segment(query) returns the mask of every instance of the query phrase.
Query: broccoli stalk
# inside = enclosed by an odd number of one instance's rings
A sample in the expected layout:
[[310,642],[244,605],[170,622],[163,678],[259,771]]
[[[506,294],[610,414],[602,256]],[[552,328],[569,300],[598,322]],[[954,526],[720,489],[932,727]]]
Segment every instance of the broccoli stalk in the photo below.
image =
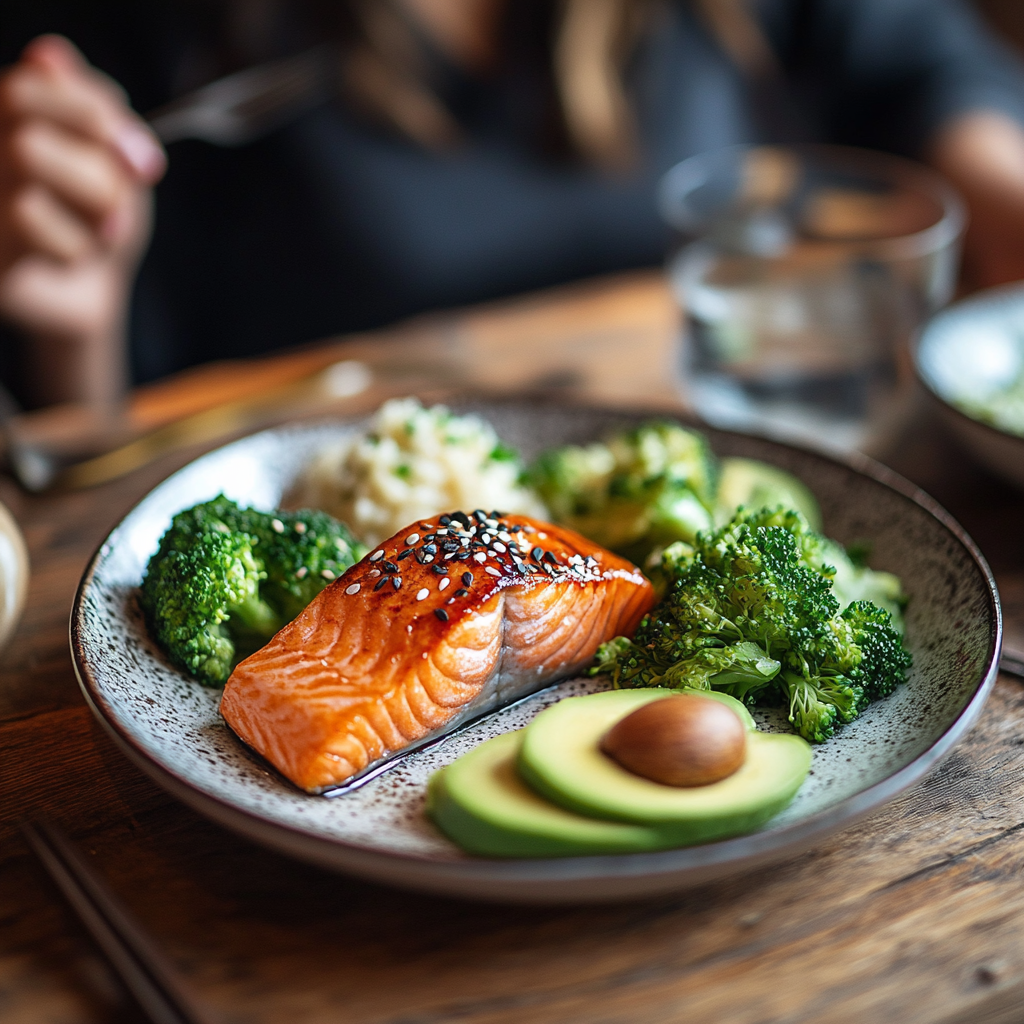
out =
[[263,646],[281,627],[296,616],[321,589],[364,554],[343,525],[321,512],[267,513],[241,508],[222,496],[177,514],[150,561],[141,587],[141,602],[154,636],[173,662],[211,687],[224,684],[237,661]]

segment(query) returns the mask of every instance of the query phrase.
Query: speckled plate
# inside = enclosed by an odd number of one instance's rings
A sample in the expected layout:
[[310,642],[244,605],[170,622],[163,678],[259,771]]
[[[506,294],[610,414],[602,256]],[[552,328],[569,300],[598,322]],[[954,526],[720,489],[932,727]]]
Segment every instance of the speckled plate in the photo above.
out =
[[[760,832],[723,842],[650,854],[516,861],[472,858],[448,843],[423,817],[425,783],[430,773],[489,736],[525,725],[538,711],[564,696],[595,690],[593,681],[570,681],[536,695],[405,761],[357,791],[332,799],[302,794],[265,767],[227,728],[217,713],[218,696],[169,666],[146,633],[135,596],[145,565],[175,512],[223,491],[237,501],[268,509],[277,505],[303,464],[321,444],[362,427],[360,423],[335,423],[264,431],[194,461],[160,485],[125,517],[100,548],[83,577],[72,614],[70,646],[87,703],[130,757],[179,799],[249,838],[318,864],[387,883],[462,896],[525,902],[578,902],[628,898],[681,888],[793,855],[877,807],[920,778],[974,724],[996,675],[1002,628],[999,599],[991,573],[974,544],[944,510],[900,477],[865,458],[843,463],[770,441],[708,430],[715,451],[771,461],[804,480],[821,502],[826,532],[844,542],[871,541],[873,565],[899,573],[911,598],[906,628],[915,663],[907,684],[815,751],[811,774],[792,805]],[[490,405],[483,411],[502,437],[530,456],[550,444],[593,440],[610,427],[639,420],[621,413],[519,403]],[[787,728],[780,713],[766,713],[758,724],[771,731]]]

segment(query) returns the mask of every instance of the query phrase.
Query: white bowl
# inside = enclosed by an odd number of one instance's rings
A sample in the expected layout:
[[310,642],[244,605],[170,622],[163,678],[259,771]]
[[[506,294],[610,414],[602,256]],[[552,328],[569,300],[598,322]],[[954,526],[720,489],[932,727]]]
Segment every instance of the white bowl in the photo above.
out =
[[952,305],[933,319],[923,333],[915,353],[917,373],[950,428],[972,454],[993,472],[1019,487],[1024,488],[1024,437],[1007,432],[971,416],[958,406],[958,401],[982,400],[1010,382],[1024,368],[1024,285],[1016,284],[984,292]]

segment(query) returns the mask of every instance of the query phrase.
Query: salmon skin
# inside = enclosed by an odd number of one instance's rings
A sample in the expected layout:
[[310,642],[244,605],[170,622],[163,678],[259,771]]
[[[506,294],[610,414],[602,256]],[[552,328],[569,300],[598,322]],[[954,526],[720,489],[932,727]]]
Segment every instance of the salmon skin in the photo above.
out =
[[323,793],[413,744],[448,733],[470,719],[499,708],[586,667],[602,642],[621,634],[631,635],[654,601],[653,587],[634,565],[569,530],[521,516],[457,512],[412,525],[381,545],[322,591],[302,613],[263,648],[237,665],[225,686],[220,711],[235,733],[304,791]]

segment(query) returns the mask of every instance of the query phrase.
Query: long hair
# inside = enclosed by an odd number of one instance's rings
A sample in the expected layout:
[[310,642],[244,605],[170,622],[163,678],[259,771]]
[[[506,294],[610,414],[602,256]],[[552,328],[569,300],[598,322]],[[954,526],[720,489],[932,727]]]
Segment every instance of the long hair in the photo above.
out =
[[[541,47],[551,87],[555,147],[608,170],[627,170],[637,158],[637,136],[623,76],[631,54],[651,22],[660,0],[510,0],[522,19],[524,10]],[[363,115],[430,149],[441,150],[457,145],[463,135],[458,122],[432,86],[422,36],[399,0],[306,0],[318,30],[336,39],[341,50],[341,84],[346,100]],[[756,79],[774,73],[774,58],[755,20],[746,9],[747,0],[690,0],[695,11],[735,64],[745,73]],[[274,23],[265,13],[276,0],[228,0],[238,25],[254,26],[254,8],[264,12],[263,24]]]

